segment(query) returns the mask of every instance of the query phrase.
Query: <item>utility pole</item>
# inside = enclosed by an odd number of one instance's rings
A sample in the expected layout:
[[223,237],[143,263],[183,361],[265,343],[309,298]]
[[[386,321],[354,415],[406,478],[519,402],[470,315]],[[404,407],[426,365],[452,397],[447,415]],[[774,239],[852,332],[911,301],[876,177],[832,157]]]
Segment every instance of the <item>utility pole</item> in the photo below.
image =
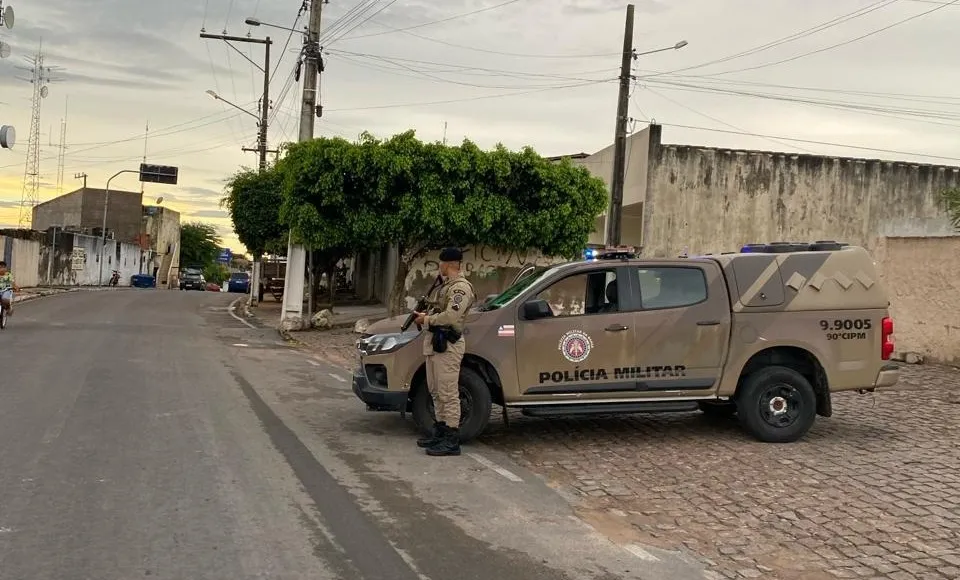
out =
[[625,180],[626,146],[629,98],[633,52],[634,5],[629,3],[627,7],[620,78],[614,145],[614,156],[613,173],[611,181],[611,196],[610,205],[607,213],[606,234],[606,244],[616,246],[620,244],[621,237],[623,193]]
[[[200,38],[219,39],[224,41],[239,54],[264,73],[263,94],[261,98],[257,149],[242,148],[243,151],[255,151],[259,153],[259,169],[263,172],[266,168],[266,156],[268,152],[267,140],[268,131],[270,65],[270,48],[272,41],[269,36],[263,39],[235,36],[224,34],[211,34],[201,31]],[[245,54],[232,45],[230,41],[251,43],[264,45],[265,51],[265,58],[263,67],[254,62]],[[207,91],[217,99],[224,100],[213,92]],[[237,108],[238,106],[228,103]]]
[[[323,69],[319,38],[321,27],[321,15],[323,0],[309,0],[309,20],[303,49],[304,67],[302,105],[298,141],[310,141],[314,135],[314,118],[322,116],[322,106],[317,104],[319,88],[319,76]],[[303,305],[305,274],[307,268],[306,249],[301,245],[295,244],[291,233],[288,240],[287,264],[281,316],[281,326],[288,330],[299,330],[306,326],[303,319]],[[309,295],[312,302],[312,282]],[[312,280],[312,270],[310,276]]]
[[87,185],[87,179],[88,175],[84,172],[82,173],[75,173],[74,178],[77,179],[82,179],[83,181],[83,189],[86,189]]

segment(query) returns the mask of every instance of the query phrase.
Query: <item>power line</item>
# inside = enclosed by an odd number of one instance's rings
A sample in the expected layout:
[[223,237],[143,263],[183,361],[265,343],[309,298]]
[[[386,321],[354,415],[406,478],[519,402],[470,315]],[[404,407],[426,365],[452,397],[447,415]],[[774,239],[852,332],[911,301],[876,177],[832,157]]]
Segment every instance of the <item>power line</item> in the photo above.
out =
[[341,40],[351,40],[407,31],[433,25],[451,21],[489,11],[495,10],[524,0],[508,0],[499,4],[463,13],[437,20],[427,22],[407,27],[380,32],[341,38]]
[[442,100],[421,102],[413,102],[383,105],[355,107],[336,109],[329,109],[328,112],[340,112],[370,110],[411,107],[420,106],[429,106],[492,99],[526,95],[531,94],[555,90],[560,90],[590,86],[611,82],[617,79],[595,81],[578,83],[562,86],[543,88],[525,91],[476,96],[463,98]]
[[[702,112],[664,95],[646,86],[645,90],[663,99],[689,111],[720,124],[741,132],[747,132],[739,127]],[[775,139],[766,139],[770,142],[783,146],[799,149],[808,153],[814,154],[813,151]]]
[[846,41],[838,43],[819,49],[800,54],[792,57],[758,65],[714,73],[710,73],[703,76],[712,76],[730,74],[759,69],[786,63],[834,49],[840,47],[854,43],[879,33],[953,5],[957,4],[960,0],[950,0],[949,3],[940,4],[933,8],[907,18],[902,19],[891,24]]
[[[477,88],[503,89],[547,88],[564,85],[549,84],[513,86],[507,85],[487,85],[462,81],[434,76],[431,72],[419,70],[401,63],[392,63],[415,74],[420,76],[406,75],[395,72],[391,73],[412,78],[424,78],[438,82]],[[347,56],[341,55],[339,56],[358,65],[383,71],[390,72],[397,69],[387,69],[374,67],[362,62],[357,62]],[[552,77],[558,80],[577,81],[590,82],[594,81],[611,80],[609,79],[598,79],[563,77]],[[387,58],[382,60],[390,62]]]
[[331,38],[327,39],[327,44],[332,44],[334,43],[345,35],[351,32],[361,26],[365,23],[372,20],[376,16],[395,3],[398,0],[389,0],[387,3],[374,13],[359,21],[348,29],[342,30],[337,33]]
[[881,0],[875,3],[817,25],[767,43],[730,55],[703,63],[677,69],[671,71],[656,73],[650,77],[667,75],[705,67],[740,58],[761,52],[817,33],[891,5],[900,0]]
[[678,124],[664,123],[657,123],[663,126],[696,130],[700,130],[769,139],[780,139],[788,141],[836,147],[901,155],[906,155],[918,157],[927,157],[933,159],[940,159],[960,162],[960,158],[913,152],[837,143],[781,136],[774,136],[756,133],[741,131],[736,131],[712,128]]
[[321,31],[319,39],[321,44],[325,44],[327,40],[331,38],[338,32],[343,30],[376,4],[380,0],[359,0],[356,4],[338,19],[325,29]]

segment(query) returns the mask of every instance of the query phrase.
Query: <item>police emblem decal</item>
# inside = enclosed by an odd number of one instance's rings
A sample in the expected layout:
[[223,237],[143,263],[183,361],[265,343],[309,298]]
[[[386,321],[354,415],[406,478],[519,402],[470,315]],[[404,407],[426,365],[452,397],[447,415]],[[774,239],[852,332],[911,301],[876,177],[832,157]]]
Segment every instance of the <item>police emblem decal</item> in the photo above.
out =
[[587,359],[593,347],[593,341],[587,334],[579,330],[571,330],[562,335],[559,342],[559,349],[564,358],[573,363],[580,363]]

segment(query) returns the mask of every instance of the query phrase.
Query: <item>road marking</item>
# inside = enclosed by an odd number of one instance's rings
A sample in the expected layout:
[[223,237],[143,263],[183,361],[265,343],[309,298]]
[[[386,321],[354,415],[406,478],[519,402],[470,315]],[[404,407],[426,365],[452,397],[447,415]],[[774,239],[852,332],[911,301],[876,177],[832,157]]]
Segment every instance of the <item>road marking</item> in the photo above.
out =
[[231,316],[245,325],[252,329],[256,329],[256,327],[244,319],[237,315],[234,311],[236,306],[240,301],[244,300],[244,298],[239,298],[230,304],[228,311]]
[[638,546],[633,544],[625,545],[624,549],[639,558],[646,561],[655,562],[660,560],[657,557]]
[[346,379],[334,373],[328,373],[330,377],[340,382],[347,382]]
[[317,362],[313,360],[308,358],[306,361],[313,366],[318,367],[321,365]]
[[478,454],[468,452],[466,455],[470,457],[485,467],[497,473],[507,479],[514,482],[523,482],[523,479],[511,472],[500,466],[483,456]]
[[250,345],[243,343],[235,343],[231,346],[240,347],[247,347]]

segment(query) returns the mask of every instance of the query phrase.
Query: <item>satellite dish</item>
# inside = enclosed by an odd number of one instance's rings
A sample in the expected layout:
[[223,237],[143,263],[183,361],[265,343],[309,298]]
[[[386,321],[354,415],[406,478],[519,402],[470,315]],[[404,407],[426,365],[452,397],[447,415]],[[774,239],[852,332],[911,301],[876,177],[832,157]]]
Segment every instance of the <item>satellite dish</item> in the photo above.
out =
[[41,98],[45,98],[48,96],[49,90],[47,86],[43,86],[40,90],[40,94]]
[[2,18],[6,28],[11,29],[14,27],[15,20],[15,16],[14,11],[12,6],[8,6],[3,9]]
[[4,42],[0,41],[0,58],[4,59],[9,57],[11,53],[11,49],[10,45]]
[[156,201],[156,204],[159,205],[163,202],[163,197],[161,196],[162,197],[158,197]]
[[0,128],[0,147],[7,149],[12,149],[15,144],[16,136],[15,127],[5,125]]

